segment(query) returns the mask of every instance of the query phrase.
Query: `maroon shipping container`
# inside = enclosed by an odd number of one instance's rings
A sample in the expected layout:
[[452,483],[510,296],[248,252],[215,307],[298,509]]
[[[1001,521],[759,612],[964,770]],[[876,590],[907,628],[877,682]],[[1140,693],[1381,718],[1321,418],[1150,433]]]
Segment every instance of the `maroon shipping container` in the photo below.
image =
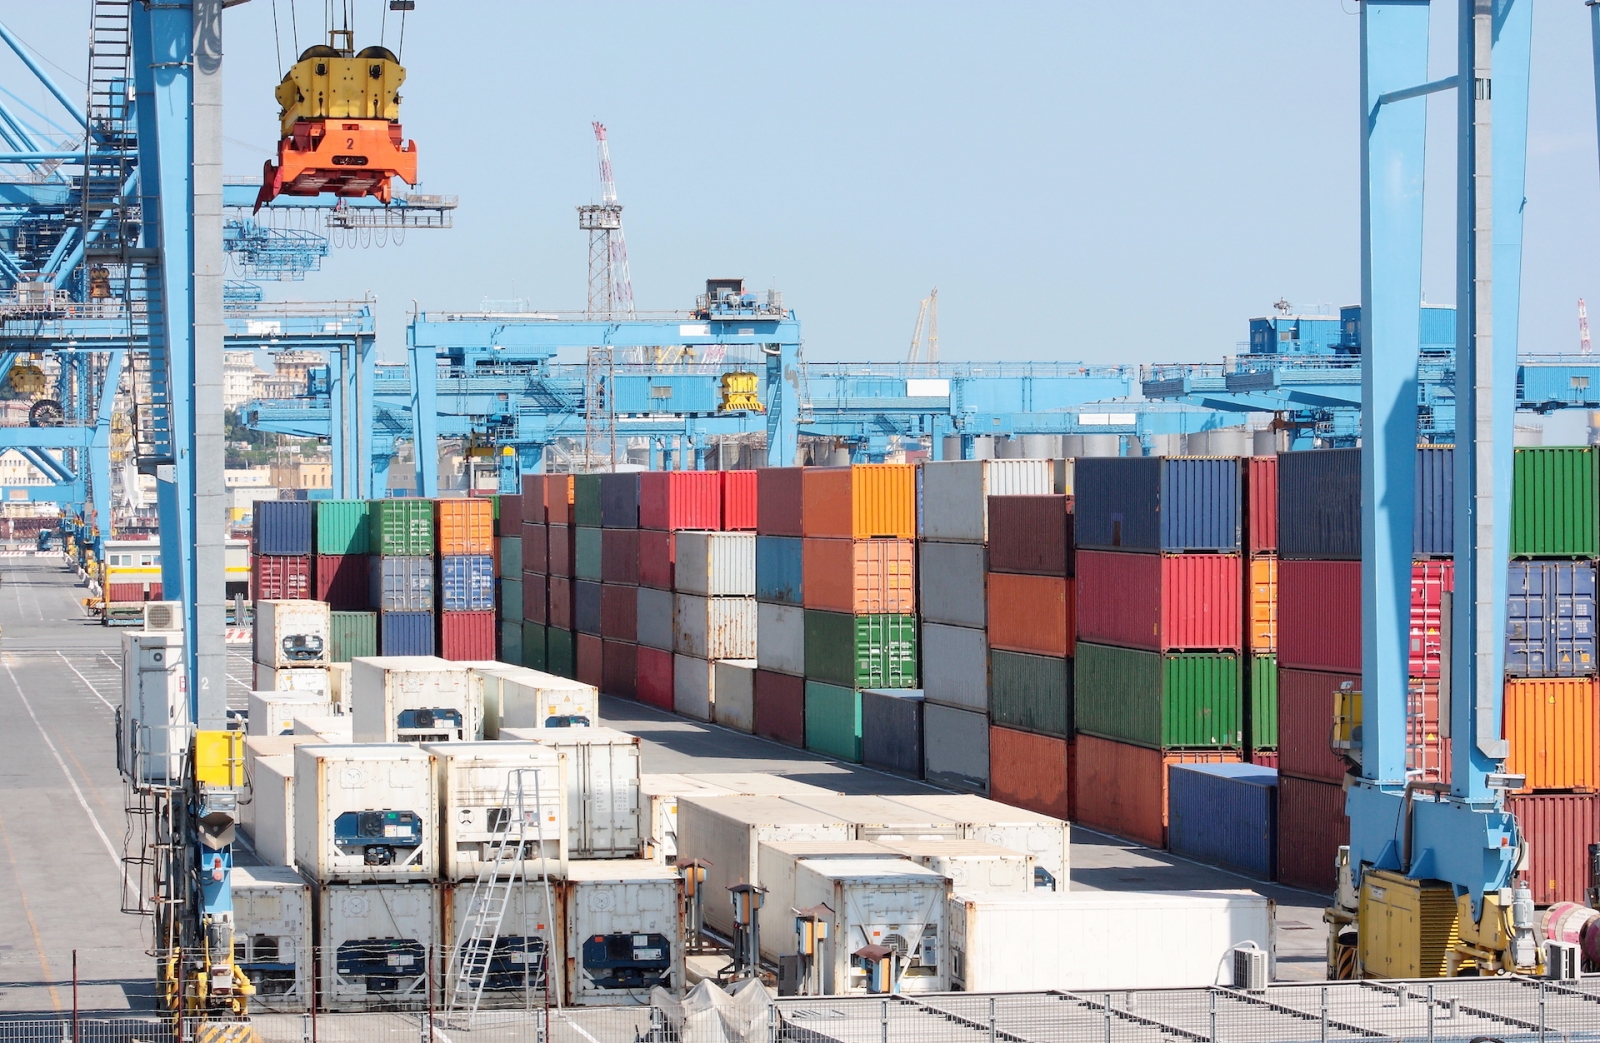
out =
[[1279,775],[1278,794],[1278,882],[1324,894],[1331,894],[1336,886],[1335,863],[1339,847],[1349,844],[1349,821],[1345,814],[1346,795],[1341,785]]
[[493,610],[441,612],[439,616],[440,625],[439,656],[451,661],[490,661],[495,659],[497,628],[496,614]]
[[674,709],[674,657],[672,652],[640,645],[636,649],[637,699],[641,702],[669,711]]
[[603,684],[603,651],[601,637],[580,633],[574,635],[574,655],[576,680],[600,688]]
[[1278,751],[1274,749],[1251,750],[1249,757],[1249,763],[1260,766],[1277,769],[1279,765]]
[[601,577],[603,582],[625,584],[637,586],[639,581],[640,530],[608,528],[601,531]]
[[572,527],[564,524],[552,524],[547,527],[547,549],[548,575],[573,578],[574,551]]
[[620,641],[633,642],[637,640],[637,586],[606,583],[601,586],[601,634],[609,641]]
[[522,543],[522,566],[524,571],[543,573],[550,573],[548,536],[551,528],[547,525],[524,522],[521,529]]
[[602,678],[601,691],[607,694],[632,700],[637,698],[637,655],[638,647],[635,643],[607,639],[602,641]]
[[256,600],[312,599],[312,560],[310,556],[290,556],[256,555],[253,561],[252,588]]
[[758,529],[758,472],[753,470],[734,470],[721,472],[722,481],[721,492],[721,529],[728,531],[750,531]]
[[673,566],[675,555],[675,539],[672,532],[657,530],[639,530],[638,571],[638,585],[663,590],[673,590]]
[[1080,734],[1075,743],[1075,802],[1078,823],[1160,848],[1166,844],[1169,765],[1184,763],[1237,763],[1240,756],[1230,751],[1161,751]]
[[1592,793],[1549,793],[1529,795],[1509,795],[1508,808],[1516,817],[1523,836],[1531,844],[1531,867],[1523,876],[1527,879],[1536,905],[1544,906],[1560,902],[1585,903],[1589,872],[1588,846],[1600,843],[1600,795]]
[[802,475],[804,467],[777,467],[757,470],[757,533],[764,535],[803,536],[802,519]]
[[1242,564],[1239,555],[1188,554],[1164,555],[1082,550],[1076,557],[1077,635],[1082,640],[1157,651],[1222,649],[1235,650],[1242,648]]
[[113,583],[109,585],[110,600],[114,602],[140,602],[161,599],[162,585],[158,582],[147,583],[142,582]]
[[1335,693],[1345,684],[1358,691],[1362,685],[1359,673],[1339,673],[1302,670],[1280,667],[1278,673],[1278,768],[1281,774],[1336,784],[1341,784],[1347,769],[1345,761],[1331,750],[1329,743],[1334,721]]
[[534,523],[541,524],[546,521],[545,496],[545,475],[523,475],[522,480],[522,500],[520,518],[522,524]]
[[1274,456],[1248,458],[1246,472],[1246,517],[1248,550],[1251,555],[1276,553],[1277,547],[1277,516],[1278,458]]
[[316,600],[328,602],[333,611],[363,611],[369,609],[370,595],[368,572],[368,555],[318,555],[315,562]]
[[1453,562],[1442,560],[1415,562],[1412,569],[1409,665],[1408,676],[1415,678],[1436,678],[1440,676],[1442,649],[1442,592],[1454,592]]
[[987,502],[989,542],[988,546],[989,570],[993,572],[1064,576],[1073,576],[1073,551],[1071,498],[1063,495],[1032,495],[1028,496],[990,496]]
[[1361,672],[1361,562],[1357,561],[1282,560],[1278,567],[1278,662],[1280,667],[1353,673]]
[[543,521],[551,525],[570,525],[572,520],[572,499],[573,477],[569,475],[546,475],[544,500],[545,506]]
[[573,630],[572,580],[565,576],[548,576],[548,626],[564,630]]
[[757,670],[753,681],[753,730],[756,735],[803,749],[805,742],[805,713],[804,678],[763,670]]
[[544,625],[549,625],[549,579],[545,574],[526,572],[522,573],[522,617],[524,621]]
[[524,495],[520,493],[513,495],[501,495],[496,498],[496,514],[494,520],[494,531],[497,536],[513,536],[520,537],[523,520],[523,509]]
[[650,471],[639,474],[639,528],[666,531],[685,529],[715,530],[721,526],[721,475],[714,471]]

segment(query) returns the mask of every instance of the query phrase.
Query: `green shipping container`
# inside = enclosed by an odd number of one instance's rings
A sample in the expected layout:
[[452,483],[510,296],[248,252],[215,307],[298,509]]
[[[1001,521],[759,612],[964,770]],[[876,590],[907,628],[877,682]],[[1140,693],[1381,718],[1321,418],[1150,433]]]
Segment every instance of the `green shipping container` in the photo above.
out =
[[332,662],[348,662],[355,657],[369,657],[378,655],[378,613],[369,611],[335,611],[330,613],[330,651]]
[[804,614],[804,664],[807,678],[853,688],[917,688],[917,619],[911,615],[858,615],[807,609]]
[[[543,628],[546,648],[544,671],[570,679],[575,678],[575,662],[574,637],[571,631],[550,627]],[[531,625],[524,623],[524,657],[526,666],[527,654],[530,648],[529,633],[540,629],[536,623]]]
[[1079,642],[1076,648],[1074,703],[1077,732],[1152,748],[1238,748],[1242,741],[1242,674],[1239,658],[1233,654],[1199,653],[1157,653]]
[[578,526],[574,530],[574,572],[577,579],[599,582],[602,578],[602,530],[597,527]]
[[[529,668],[543,671],[550,670],[548,654],[549,648],[553,643],[548,636],[555,631],[540,624],[524,622],[521,626],[521,665]],[[569,657],[570,661],[570,634],[568,639]]]
[[317,555],[364,555],[369,553],[369,502],[362,500],[330,500],[317,501],[315,508],[315,545]]
[[[499,625],[499,648],[498,661],[512,665],[524,665],[523,646],[524,636],[523,625],[519,622],[502,620]],[[540,649],[541,655],[543,650],[542,636],[541,634]]]
[[501,575],[519,575],[524,571],[523,566],[522,541],[520,536],[505,536],[499,538],[499,571]]
[[1512,556],[1593,557],[1600,553],[1600,500],[1600,483],[1597,479],[1597,454],[1591,447],[1526,447],[1514,451],[1511,552]]
[[995,649],[990,654],[990,684],[989,703],[991,722],[998,725],[1065,738],[1070,737],[1073,723],[1072,704],[1072,661],[1064,658],[1017,653]]
[[1278,677],[1276,655],[1253,656],[1250,665],[1250,749],[1275,749],[1278,745]]
[[499,618],[508,622],[521,622],[523,618],[523,581],[518,573],[518,578],[505,578],[500,580],[498,596]]
[[385,556],[434,556],[434,504],[431,500],[399,498],[371,502],[369,513],[369,552]]
[[602,523],[600,491],[601,476],[597,474],[579,474],[574,476],[573,525],[599,528]]
[[857,763],[861,761],[861,735],[862,719],[861,696],[858,690],[809,679],[804,690],[805,735],[806,749],[839,759]]

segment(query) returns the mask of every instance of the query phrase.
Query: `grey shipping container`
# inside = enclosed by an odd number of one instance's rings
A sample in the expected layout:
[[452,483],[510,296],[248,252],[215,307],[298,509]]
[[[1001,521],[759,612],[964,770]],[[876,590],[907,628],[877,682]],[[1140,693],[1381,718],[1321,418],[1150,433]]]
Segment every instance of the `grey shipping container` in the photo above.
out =
[[672,651],[674,638],[673,623],[674,596],[671,591],[639,586],[637,594],[636,611],[636,634],[638,644],[665,651]]
[[987,794],[989,779],[989,722],[985,714],[929,704],[924,705],[924,776],[928,781],[964,791]]
[[369,568],[371,602],[378,610],[386,612],[431,612],[435,606],[434,593],[434,561],[432,557],[412,556],[385,556],[377,559]]
[[1418,557],[1447,557],[1453,555],[1454,539],[1454,446],[1419,446],[1417,452],[1415,508],[1414,555]]
[[313,535],[313,512],[316,505],[308,500],[273,500],[257,502],[253,508],[253,549],[256,554],[290,556],[310,555],[314,552]]
[[380,654],[384,656],[432,656],[435,649],[435,618],[432,612],[382,612],[380,616]]
[[1361,555],[1361,452],[1360,448],[1319,450],[1279,454],[1278,461],[1278,542],[1280,557],[1313,560],[1358,560]]
[[763,670],[798,676],[805,674],[805,610],[799,606],[757,602],[758,638],[756,656],[759,667]]
[[923,690],[929,702],[983,712],[988,710],[989,676],[989,654],[986,631],[976,628],[952,626],[925,622],[922,627]]
[[757,535],[756,540],[756,596],[758,600],[773,603],[795,605],[802,605],[802,542],[800,538]]
[[924,621],[979,628],[986,626],[986,589],[987,551],[983,544],[920,541],[918,570],[921,614]]
[[923,725],[924,699],[922,690],[908,689],[866,689],[861,692],[861,746],[862,762],[866,765],[920,778],[923,770]]
[[1593,562],[1547,561],[1510,561],[1507,588],[1507,643],[1504,668],[1509,675],[1523,677],[1566,677],[1590,675],[1596,673],[1596,570]]
[[1077,547],[1144,552],[1239,552],[1241,539],[1241,488],[1239,459],[1231,457],[1111,457],[1079,459],[1075,469],[1074,529]]
[[579,580],[574,582],[572,588],[574,629],[580,633],[600,635],[602,627],[602,607],[601,603],[602,587],[600,583]]
[[606,528],[637,528],[639,515],[639,477],[637,472],[600,474],[601,525]]
[[990,689],[989,712],[993,724],[1070,739],[1073,732],[1072,681],[1072,659],[995,650],[990,653]]
[[1277,769],[1248,764],[1213,763],[1209,764],[1172,764],[1168,769],[1168,848],[1176,853],[1239,870],[1264,880],[1272,880],[1276,874],[1277,832]]

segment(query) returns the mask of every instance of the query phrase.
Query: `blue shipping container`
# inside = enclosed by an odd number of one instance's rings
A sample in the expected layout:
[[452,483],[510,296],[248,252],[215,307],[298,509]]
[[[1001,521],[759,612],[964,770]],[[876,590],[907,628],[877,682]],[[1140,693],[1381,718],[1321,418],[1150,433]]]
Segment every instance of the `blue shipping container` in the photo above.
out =
[[493,560],[490,555],[451,555],[440,558],[440,600],[443,611],[489,610],[495,607],[495,582]]
[[1509,564],[1507,591],[1507,642],[1504,668],[1509,675],[1521,677],[1568,677],[1593,675],[1596,671],[1596,575],[1594,563],[1557,561],[1537,562],[1514,561]]
[[1240,462],[1234,458],[1133,457],[1080,459],[1075,463],[1074,488],[1075,539],[1077,547],[1150,552],[1202,552],[1235,553],[1240,550]]
[[279,556],[300,556],[314,554],[313,533],[313,517],[314,505],[308,500],[268,500],[256,502],[253,509],[253,549],[256,554]]
[[757,599],[764,602],[797,605],[802,605],[803,576],[802,561],[802,539],[793,537],[757,536],[755,542],[755,578]]
[[1281,453],[1278,459],[1278,544],[1280,558],[1311,560],[1358,560],[1361,555],[1361,450],[1353,448]]
[[434,608],[434,561],[431,557],[415,556],[383,556],[369,562],[371,606],[383,612],[432,612]]
[[435,618],[432,612],[395,611],[381,613],[379,618],[380,632],[380,654],[386,656],[402,656],[433,655],[435,651]]
[[581,580],[573,582],[572,591],[573,628],[578,632],[593,635],[600,635],[602,631],[602,584],[594,582]]
[[1277,826],[1277,770],[1250,764],[1174,764],[1169,767],[1168,800],[1168,846],[1173,852],[1207,862],[1227,866],[1267,881],[1276,876]]
[[861,691],[861,742],[862,762],[866,765],[920,778],[923,770],[923,717],[924,695],[922,690],[900,689],[870,689]]
[[1450,446],[1418,446],[1417,455],[1415,505],[1414,551],[1416,557],[1450,557],[1453,553],[1454,448]]
[[606,473],[600,476],[601,525],[605,528],[638,528],[639,500],[639,476],[637,472]]

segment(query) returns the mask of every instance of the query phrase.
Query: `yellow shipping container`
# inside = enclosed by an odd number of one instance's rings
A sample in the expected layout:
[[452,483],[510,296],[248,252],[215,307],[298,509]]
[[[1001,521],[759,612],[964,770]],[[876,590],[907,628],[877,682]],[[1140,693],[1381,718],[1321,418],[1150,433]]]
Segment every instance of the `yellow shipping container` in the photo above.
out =
[[494,524],[492,503],[486,497],[436,500],[436,533],[438,553],[442,555],[492,555],[494,548]]
[[1278,563],[1276,558],[1253,557],[1250,562],[1249,587],[1247,594],[1249,617],[1248,645],[1253,654],[1275,653],[1278,627]]
[[805,468],[802,473],[803,531],[804,536],[861,539],[880,537],[911,539],[916,538],[916,485],[914,464],[858,464],[847,467]]
[[1512,679],[1506,683],[1504,706],[1504,732],[1511,749],[1505,770],[1528,777],[1525,792],[1539,790],[1593,790],[1600,787],[1600,685],[1595,678]]

